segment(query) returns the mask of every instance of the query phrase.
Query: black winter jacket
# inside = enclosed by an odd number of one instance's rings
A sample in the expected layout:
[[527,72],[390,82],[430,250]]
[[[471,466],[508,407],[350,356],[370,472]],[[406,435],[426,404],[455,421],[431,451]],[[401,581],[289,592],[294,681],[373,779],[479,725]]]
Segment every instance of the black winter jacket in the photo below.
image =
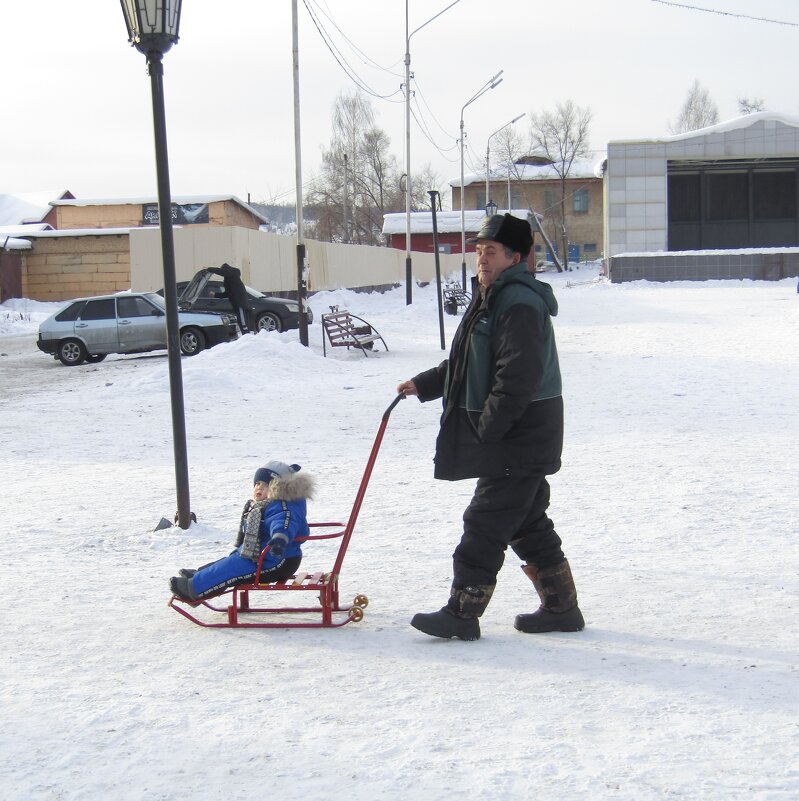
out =
[[449,357],[438,366],[413,377],[421,401],[443,398],[441,426],[436,445],[435,478],[450,480],[478,477],[498,477],[523,474],[551,474],[559,471],[563,439],[563,409],[560,371],[551,318],[557,314],[557,303],[550,286],[535,279],[524,263],[507,269],[495,280],[483,299],[475,278],[473,282],[473,299],[454,337]]

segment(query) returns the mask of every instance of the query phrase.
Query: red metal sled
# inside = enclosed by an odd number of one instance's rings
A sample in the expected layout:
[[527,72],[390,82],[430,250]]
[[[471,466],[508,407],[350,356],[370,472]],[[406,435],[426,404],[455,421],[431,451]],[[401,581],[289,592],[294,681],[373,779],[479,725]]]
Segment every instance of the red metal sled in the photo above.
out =
[[[360,510],[390,415],[404,395],[398,395],[384,413],[347,523],[329,522],[308,524],[313,529],[339,529],[328,533],[310,534],[305,540],[341,539],[332,569],[328,572],[300,573],[282,581],[267,583],[259,583],[263,559],[268,550],[268,546],[261,552],[254,581],[232,587],[220,594],[197,602],[190,602],[173,595],[168,605],[186,618],[203,627],[224,628],[242,627],[263,628],[302,628],[339,627],[362,619],[369,600],[363,595],[357,594],[350,605],[341,605],[339,594],[339,579],[343,562]],[[252,603],[251,594],[276,591],[294,592],[309,591],[317,594],[319,602],[304,606],[259,606]],[[209,622],[192,613],[200,607],[226,615],[226,621]],[[302,614],[311,619],[293,622],[273,619],[280,616]],[[271,620],[245,620],[251,615],[273,616]],[[229,605],[225,606],[211,602],[224,599],[231,596]]]

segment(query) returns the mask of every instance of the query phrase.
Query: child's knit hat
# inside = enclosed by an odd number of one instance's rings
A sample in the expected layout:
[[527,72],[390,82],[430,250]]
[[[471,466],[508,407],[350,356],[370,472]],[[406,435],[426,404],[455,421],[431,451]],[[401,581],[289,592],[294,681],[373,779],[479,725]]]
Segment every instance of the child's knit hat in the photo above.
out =
[[301,466],[297,464],[288,465],[279,461],[270,461],[264,466],[257,469],[254,476],[253,483],[260,481],[268,484],[273,478],[287,476],[297,472],[301,470]]

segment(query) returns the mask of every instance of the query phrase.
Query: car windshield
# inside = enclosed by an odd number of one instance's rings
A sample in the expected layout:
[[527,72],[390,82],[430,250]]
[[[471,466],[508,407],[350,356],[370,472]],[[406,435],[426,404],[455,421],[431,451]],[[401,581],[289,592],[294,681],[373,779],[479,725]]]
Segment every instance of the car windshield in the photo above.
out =
[[261,298],[266,297],[263,293],[251,287],[245,286],[246,290],[248,294],[254,297]]
[[147,293],[145,296],[147,299],[160,309],[165,310],[165,302],[163,297],[153,292],[154,293]]

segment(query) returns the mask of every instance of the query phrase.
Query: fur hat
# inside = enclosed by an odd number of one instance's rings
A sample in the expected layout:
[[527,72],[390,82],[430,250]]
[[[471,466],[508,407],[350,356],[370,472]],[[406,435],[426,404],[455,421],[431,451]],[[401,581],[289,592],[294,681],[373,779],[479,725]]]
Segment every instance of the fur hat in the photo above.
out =
[[482,240],[489,240],[498,242],[516,252],[520,253],[523,259],[529,255],[533,242],[532,231],[529,222],[507,213],[503,215],[495,215],[486,218],[477,234],[466,242],[474,244]]
[[267,484],[274,478],[288,476],[301,470],[301,466],[297,464],[288,465],[279,461],[270,461],[264,466],[257,469],[254,475],[253,484],[262,481]]

